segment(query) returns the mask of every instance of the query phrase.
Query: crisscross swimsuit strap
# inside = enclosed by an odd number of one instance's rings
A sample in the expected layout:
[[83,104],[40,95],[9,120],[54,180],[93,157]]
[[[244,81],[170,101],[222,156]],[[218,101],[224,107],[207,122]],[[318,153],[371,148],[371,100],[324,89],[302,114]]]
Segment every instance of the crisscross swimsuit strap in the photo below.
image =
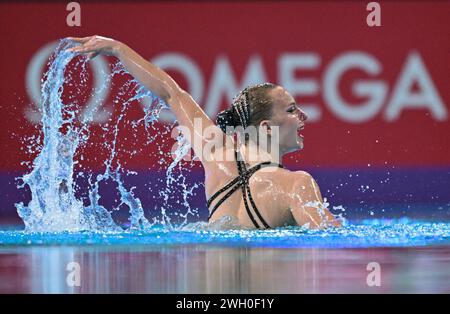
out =
[[[273,163],[269,161],[258,164],[248,169],[246,167],[244,162],[238,158],[240,155],[239,151],[235,151],[235,157],[239,174],[240,175],[231,181],[213,195],[207,202],[208,209],[214,200],[224,193],[223,197],[215,204],[210,213],[209,220],[222,203],[228,198],[237,190],[241,187],[245,207],[248,215],[256,228],[271,228],[264,219],[256,206],[250,191],[249,182],[250,177],[258,170],[264,167],[275,167],[284,168],[283,166],[277,163]],[[260,225],[253,214],[254,212],[263,226]],[[249,202],[252,207],[253,213],[250,208]]]

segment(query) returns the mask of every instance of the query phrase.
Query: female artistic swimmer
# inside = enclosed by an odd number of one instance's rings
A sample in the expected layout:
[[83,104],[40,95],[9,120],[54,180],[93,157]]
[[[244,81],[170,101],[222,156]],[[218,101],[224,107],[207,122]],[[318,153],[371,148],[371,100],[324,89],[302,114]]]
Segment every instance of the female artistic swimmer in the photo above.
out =
[[[175,115],[181,130],[190,142],[196,140],[200,145],[192,145],[205,170],[205,187],[210,213],[209,222],[231,217],[241,228],[272,228],[290,225],[298,225],[313,228],[323,228],[331,226],[340,226],[340,222],[324,206],[319,187],[311,175],[303,171],[289,171],[278,163],[283,155],[303,148],[303,137],[298,133],[304,128],[306,115],[296,104],[292,96],[282,87],[267,83],[246,87],[235,99],[231,107],[217,115],[217,126],[187,92],[180,88],[170,76],[159,68],[147,61],[125,44],[115,40],[99,36],[93,36],[82,38],[68,38],[79,45],[68,49],[74,53],[87,55],[90,59],[99,54],[117,57],[129,73],[143,85],[167,103]],[[234,136],[236,132],[228,132],[231,127],[238,127],[238,134],[245,134],[245,139],[240,141],[238,136]],[[213,133],[219,134],[212,146],[210,137]],[[252,127],[257,130],[256,134],[245,130]],[[262,139],[267,138],[263,146]]]

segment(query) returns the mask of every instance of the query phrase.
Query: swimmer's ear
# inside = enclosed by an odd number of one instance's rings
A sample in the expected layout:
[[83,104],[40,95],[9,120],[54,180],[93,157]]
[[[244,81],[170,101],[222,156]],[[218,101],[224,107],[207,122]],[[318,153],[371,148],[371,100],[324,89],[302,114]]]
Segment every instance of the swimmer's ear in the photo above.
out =
[[268,120],[264,120],[260,122],[259,126],[265,130],[267,134],[271,134],[271,127],[272,125],[270,121]]

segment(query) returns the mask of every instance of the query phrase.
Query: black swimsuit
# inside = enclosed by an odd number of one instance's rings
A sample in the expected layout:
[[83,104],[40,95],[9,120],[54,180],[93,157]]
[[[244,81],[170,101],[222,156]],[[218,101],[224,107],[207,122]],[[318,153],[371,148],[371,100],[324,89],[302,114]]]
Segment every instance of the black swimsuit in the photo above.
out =
[[235,157],[237,164],[239,176],[234,179],[213,195],[207,202],[208,209],[209,208],[213,200],[217,198],[219,195],[228,190],[228,192],[217,202],[213,208],[210,213],[209,218],[210,219],[220,205],[238,189],[241,188],[242,190],[243,197],[246,210],[255,227],[257,228],[261,228],[250,209],[247,200],[247,195],[254,212],[257,216],[262,224],[266,228],[271,228],[264,219],[258,210],[254,202],[250,191],[249,182],[250,177],[258,170],[264,167],[274,166],[284,168],[282,165],[268,161],[267,162],[263,162],[254,166],[249,169],[247,169],[243,161],[238,159],[238,151],[235,151]]

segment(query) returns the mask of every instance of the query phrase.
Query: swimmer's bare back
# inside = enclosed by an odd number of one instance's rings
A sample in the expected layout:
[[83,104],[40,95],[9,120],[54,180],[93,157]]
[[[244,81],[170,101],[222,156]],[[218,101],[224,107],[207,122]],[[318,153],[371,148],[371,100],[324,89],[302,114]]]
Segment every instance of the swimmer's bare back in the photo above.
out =
[[[291,225],[307,226],[311,228],[323,228],[333,226],[337,227],[342,224],[330,213],[328,209],[323,207],[323,201],[319,187],[311,175],[303,171],[292,171],[282,168],[272,167],[259,170],[249,179],[249,186],[257,209],[269,226],[273,228]],[[205,168],[205,186],[207,198],[211,197],[215,192],[239,175],[235,161],[218,161],[215,167]],[[236,217],[240,225],[245,228],[255,228],[254,224],[250,218],[244,205],[243,192],[238,188],[220,207],[212,217],[210,221],[215,221],[227,216]],[[258,162],[248,163],[249,168]]]
[[[205,113],[202,109],[188,93],[179,87],[177,83],[165,72],[143,58],[128,46],[118,41],[100,36],[91,36],[82,38],[67,38],[80,45],[68,49],[74,53],[87,55],[91,59],[100,54],[117,57],[128,72],[144,86],[168,104],[175,115],[184,136],[197,145],[192,145],[195,154],[200,160],[205,170],[205,189],[208,198],[225,185],[239,175],[235,160],[231,158],[217,158],[224,154],[232,155],[236,145],[234,139],[224,133]],[[255,203],[261,215],[270,227],[278,227],[288,225],[305,225],[311,228],[322,228],[332,226],[340,226],[340,222],[323,206],[323,202],[318,185],[308,173],[301,171],[292,171],[282,168],[267,167],[256,172],[250,177],[248,184]],[[242,190],[236,190],[220,207],[211,218],[211,222],[226,216],[234,217],[242,228],[255,228],[246,210]],[[220,134],[214,138],[216,148],[205,157],[205,146],[211,147],[211,140],[203,134],[212,134]],[[252,162],[246,166],[250,167],[257,162]]]

